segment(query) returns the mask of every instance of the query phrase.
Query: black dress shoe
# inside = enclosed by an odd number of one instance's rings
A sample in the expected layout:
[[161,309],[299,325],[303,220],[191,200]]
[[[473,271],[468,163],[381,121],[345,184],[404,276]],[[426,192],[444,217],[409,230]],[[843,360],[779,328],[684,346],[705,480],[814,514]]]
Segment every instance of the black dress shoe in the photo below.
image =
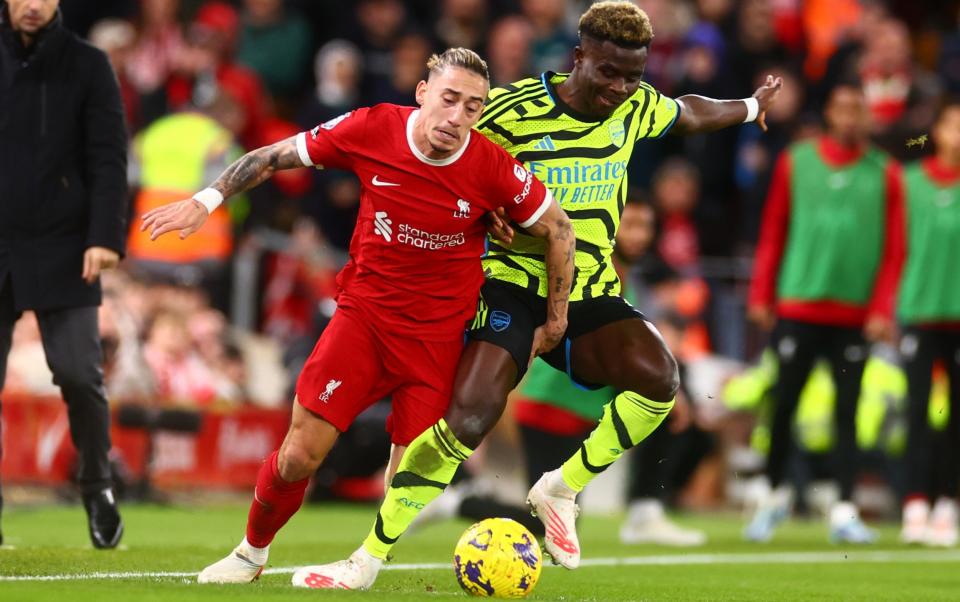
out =
[[100,549],[108,549],[116,547],[120,540],[124,529],[122,520],[118,511],[112,490],[106,489],[100,492],[83,494],[83,504],[88,516],[89,532],[93,547]]

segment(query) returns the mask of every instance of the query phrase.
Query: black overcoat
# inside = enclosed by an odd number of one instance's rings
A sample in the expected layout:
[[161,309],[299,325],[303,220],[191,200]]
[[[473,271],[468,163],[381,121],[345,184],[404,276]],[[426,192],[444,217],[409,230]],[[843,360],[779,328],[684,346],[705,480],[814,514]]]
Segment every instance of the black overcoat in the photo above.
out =
[[0,285],[8,273],[12,281],[15,309],[51,309],[97,305],[101,302],[100,283],[86,284],[82,278],[84,250],[93,246],[107,247],[123,255],[127,233],[126,132],[118,83],[106,55],[64,28],[59,13],[27,50],[9,24],[6,3],[0,0],[0,213]]

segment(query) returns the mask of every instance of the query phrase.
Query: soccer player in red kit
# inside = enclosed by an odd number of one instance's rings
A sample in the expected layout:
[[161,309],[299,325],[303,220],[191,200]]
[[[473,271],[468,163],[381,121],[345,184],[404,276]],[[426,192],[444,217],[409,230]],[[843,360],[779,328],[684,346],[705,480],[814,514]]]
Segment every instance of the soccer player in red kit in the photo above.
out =
[[[536,351],[547,351],[561,339],[566,327],[566,310],[573,274],[574,237],[570,222],[549,191],[502,148],[471,131],[482,112],[489,85],[486,63],[472,51],[455,47],[430,59],[428,80],[419,82],[416,94],[420,109],[385,104],[354,110],[290,139],[248,153],[225,171],[212,186],[189,198],[146,213],[141,228],[151,228],[152,238],[178,229],[182,239],[198,229],[222,199],[261,183],[276,170],[312,165],[353,170],[362,183],[361,205],[347,265],[339,275],[338,309],[299,376],[290,429],[280,449],[268,458],[259,472],[244,539],[230,554],[199,573],[199,582],[230,583],[251,581],[259,577],[275,534],[300,507],[309,476],[315,472],[338,436],[369,404],[390,395],[393,409],[387,424],[393,442],[400,450],[422,432],[442,419],[447,407],[468,321],[474,317],[483,276],[480,260],[485,244],[485,215],[503,207],[510,219],[546,241],[550,290],[548,319],[539,329]],[[378,567],[381,561],[362,547],[355,552]]]

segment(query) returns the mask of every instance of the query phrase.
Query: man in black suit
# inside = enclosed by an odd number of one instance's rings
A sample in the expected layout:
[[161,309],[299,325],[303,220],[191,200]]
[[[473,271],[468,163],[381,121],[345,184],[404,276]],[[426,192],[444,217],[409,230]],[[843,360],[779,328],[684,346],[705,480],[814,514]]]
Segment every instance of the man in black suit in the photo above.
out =
[[47,361],[67,403],[72,439],[79,456],[79,483],[88,516],[92,543],[97,548],[115,548],[124,530],[111,489],[109,411],[103,383],[97,314],[101,301],[100,272],[115,266],[124,250],[127,212],[126,167],[126,134],[118,85],[106,55],[64,29],[56,0],[0,0],[0,386],[2,390],[13,325],[24,310],[36,311]]

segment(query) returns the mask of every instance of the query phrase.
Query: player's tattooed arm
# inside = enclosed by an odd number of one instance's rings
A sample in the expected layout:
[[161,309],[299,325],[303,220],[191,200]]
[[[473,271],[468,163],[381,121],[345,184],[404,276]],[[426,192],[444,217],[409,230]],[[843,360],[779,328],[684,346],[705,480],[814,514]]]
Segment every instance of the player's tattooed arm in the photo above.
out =
[[296,146],[296,137],[294,136],[271,145],[259,148],[249,152],[233,163],[223,172],[211,186],[226,198],[254,187],[268,179],[278,170],[296,168],[305,166],[299,156]]
[[545,261],[548,281],[547,300],[547,318],[545,323],[536,329],[530,358],[530,362],[535,357],[552,349],[561,341],[566,329],[569,298],[573,282],[576,238],[569,218],[554,199],[538,221],[526,229],[531,235],[544,238],[546,242]]
[[179,231],[182,240],[200,228],[205,222],[210,212],[225,199],[254,187],[272,176],[276,171],[304,166],[299,156],[296,145],[296,137],[291,137],[274,144],[256,149],[246,154],[229,166],[210,187],[196,194],[191,198],[156,207],[143,215],[140,228],[142,232],[149,228],[152,241],[166,232]]

